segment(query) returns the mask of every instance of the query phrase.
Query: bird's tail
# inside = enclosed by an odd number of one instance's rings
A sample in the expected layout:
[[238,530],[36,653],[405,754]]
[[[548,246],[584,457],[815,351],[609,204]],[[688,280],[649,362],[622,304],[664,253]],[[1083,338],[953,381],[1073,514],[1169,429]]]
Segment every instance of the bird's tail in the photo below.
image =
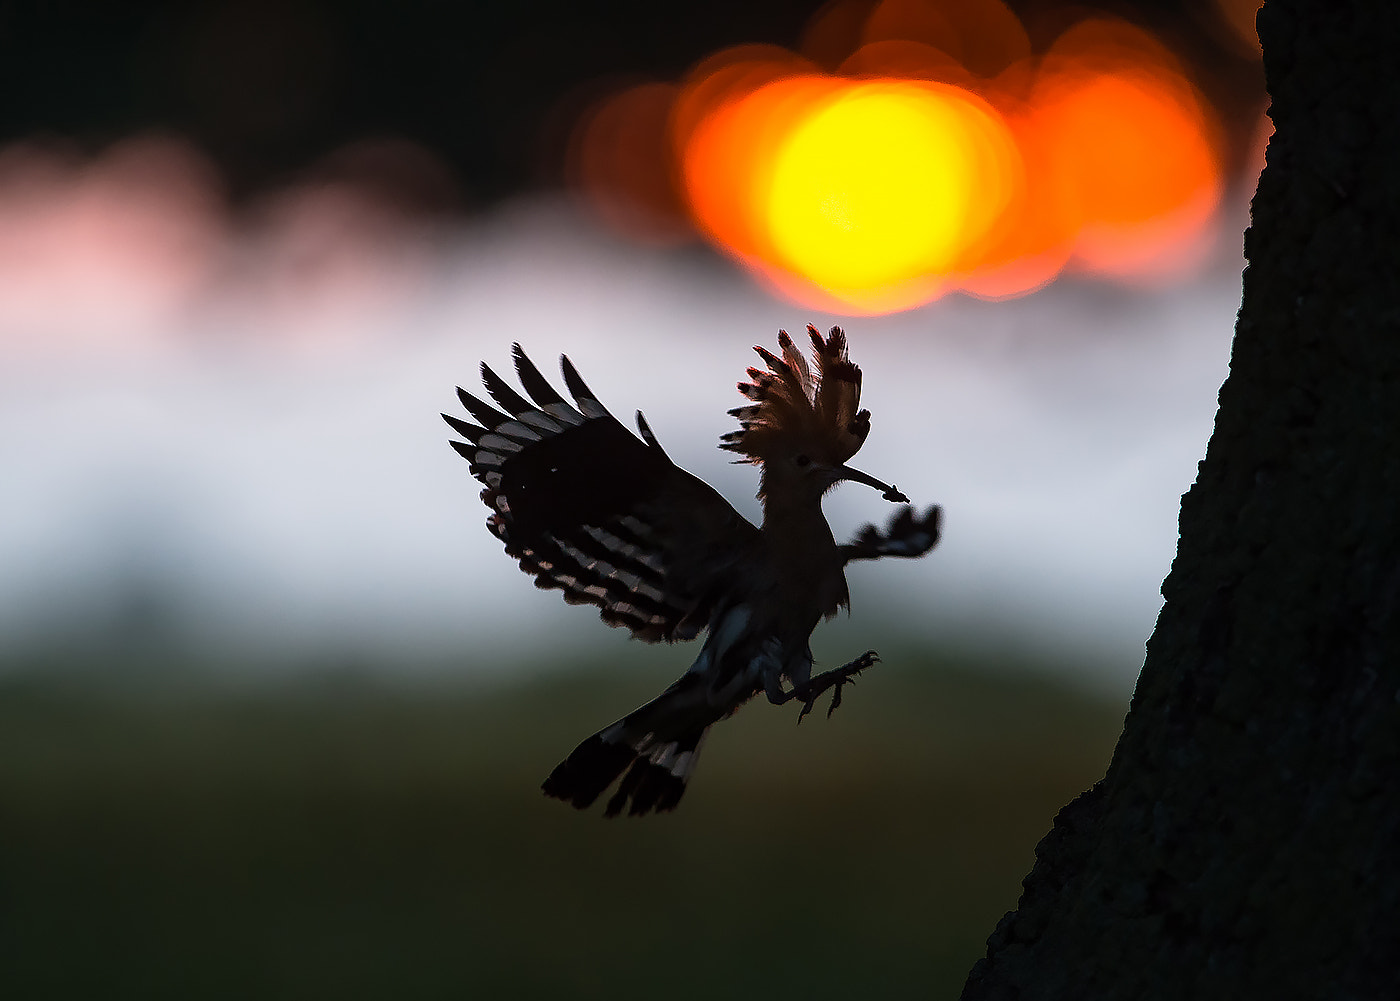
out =
[[701,708],[694,699],[695,677],[689,674],[657,698],[582,742],[548,777],[541,787],[546,795],[566,801],[580,809],[588,808],[621,776],[621,782],[605,806],[605,817],[619,816],[624,810],[633,816],[673,810],[681,800],[707,731],[716,718],[712,711],[696,712]]

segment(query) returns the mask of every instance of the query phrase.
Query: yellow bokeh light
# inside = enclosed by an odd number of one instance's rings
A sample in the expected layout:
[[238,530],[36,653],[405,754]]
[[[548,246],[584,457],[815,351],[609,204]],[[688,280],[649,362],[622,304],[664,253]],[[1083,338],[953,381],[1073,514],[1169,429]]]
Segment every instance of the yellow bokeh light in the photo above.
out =
[[775,156],[766,201],[766,223],[779,266],[804,276],[839,296],[902,299],[899,288],[917,280],[918,295],[928,295],[928,275],[954,271],[968,249],[981,238],[995,212],[986,210],[1004,201],[1000,176],[1008,172],[999,154],[1011,149],[1010,139],[998,142],[999,122],[991,109],[955,88],[912,81],[878,81],[846,87],[794,123]]

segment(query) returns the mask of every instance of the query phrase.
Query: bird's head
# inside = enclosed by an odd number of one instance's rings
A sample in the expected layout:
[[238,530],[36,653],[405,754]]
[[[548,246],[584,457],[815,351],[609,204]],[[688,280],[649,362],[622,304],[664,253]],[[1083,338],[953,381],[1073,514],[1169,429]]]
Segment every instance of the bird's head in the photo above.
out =
[[752,367],[748,369],[750,381],[738,383],[738,390],[752,402],[729,412],[739,420],[742,428],[722,436],[720,447],[740,454],[741,460],[762,466],[760,497],[772,498],[780,491],[791,497],[819,496],[843,479],[861,482],[881,490],[888,501],[908,501],[896,488],[845,464],[863,445],[870,430],[870,412],[860,409],[861,370],[848,359],[845,332],[834,326],[825,338],[814,326],[807,326],[813,349],[813,365],[809,365],[786,331],[779,331],[780,358],[761,346],[754,348],[769,367],[767,371]]

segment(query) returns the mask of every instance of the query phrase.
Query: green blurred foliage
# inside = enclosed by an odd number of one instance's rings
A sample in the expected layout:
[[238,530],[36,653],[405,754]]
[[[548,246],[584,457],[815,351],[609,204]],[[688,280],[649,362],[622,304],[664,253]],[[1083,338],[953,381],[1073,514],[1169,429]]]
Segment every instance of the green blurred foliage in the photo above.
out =
[[656,693],[664,679],[640,668],[578,671],[487,689],[311,681],[257,689],[210,686],[130,691],[20,680],[0,683],[0,995],[18,998],[464,998],[955,997],[997,919],[1014,905],[1034,848],[1058,809],[1104,773],[1124,710],[1033,676],[923,653],[865,674],[831,721],[756,702],[713,731],[685,801],[674,815],[607,820],[543,798],[537,785],[579,739]]

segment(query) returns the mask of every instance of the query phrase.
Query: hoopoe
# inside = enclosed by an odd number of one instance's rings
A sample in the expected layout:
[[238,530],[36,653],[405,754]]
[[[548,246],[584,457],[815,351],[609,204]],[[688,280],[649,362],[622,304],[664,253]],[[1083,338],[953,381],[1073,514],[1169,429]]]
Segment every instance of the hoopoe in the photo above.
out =
[[[859,408],[861,372],[848,358],[845,334],[835,326],[825,338],[809,324],[814,368],[782,330],[778,338],[782,357],[756,346],[768,370],[750,367],[738,388],[750,403],[729,412],[741,423],[719,445],[760,468],[761,529],[752,525],[711,487],[671,462],[638,410],[639,440],[608,412],[584,383],[567,356],[561,356],[562,374],[574,404],[557,393],[516,343],[512,349],[515,368],[528,401],[483,363],[481,379],[500,411],[459,388],[458,396],[477,424],[442,415],[467,442],[451,441],[484,486],[489,528],[540,588],[561,588],[565,602],[599,606],[603,620],[647,642],[689,640],[708,630],[704,646],[688,671],[659,696],[582,742],[545,780],[542,791],[585,810],[621,776],[621,784],[605,805],[605,816],[673,810],[681,799],[707,730],[761,692],[775,705],[799,701],[799,723],[822,693],[834,688],[828,717],[840,703],[843,686],[879,659],[873,651],[813,678],[810,636],[818,622],[850,604],[843,568],[852,560],[923,556],[938,542],[942,511],[935,505],[919,516],[895,487],[844,464],[860,449],[870,431],[870,413]],[[843,479],[871,485],[892,502],[906,502],[883,531],[867,524],[851,542],[838,546],[821,511],[821,497]]]

